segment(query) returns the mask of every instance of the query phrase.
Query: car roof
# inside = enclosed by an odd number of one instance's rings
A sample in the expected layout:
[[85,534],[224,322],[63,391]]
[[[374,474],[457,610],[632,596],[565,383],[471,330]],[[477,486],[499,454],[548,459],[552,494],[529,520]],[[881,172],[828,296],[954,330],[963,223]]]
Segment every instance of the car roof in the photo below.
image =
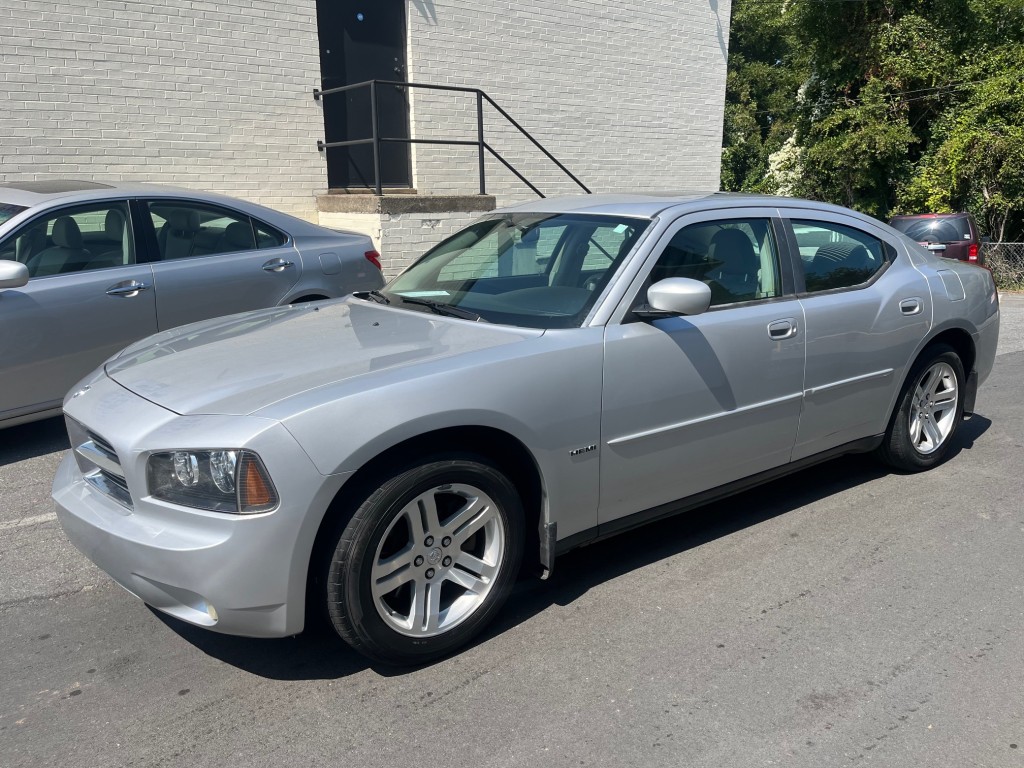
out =
[[102,182],[72,179],[49,179],[42,181],[9,182],[0,185],[0,201],[26,207],[33,207],[56,201],[67,202],[88,201],[144,195],[177,196],[189,197],[200,196],[204,198],[230,200],[232,199],[202,190],[182,188],[167,185],[135,182]]
[[515,212],[600,214],[653,218],[667,212],[678,214],[714,209],[745,208],[798,208],[802,211],[814,211],[852,215],[876,224],[882,223],[873,218],[840,206],[820,202],[788,197],[728,192],[656,192],[632,194],[598,194],[545,198],[499,209],[496,213]]

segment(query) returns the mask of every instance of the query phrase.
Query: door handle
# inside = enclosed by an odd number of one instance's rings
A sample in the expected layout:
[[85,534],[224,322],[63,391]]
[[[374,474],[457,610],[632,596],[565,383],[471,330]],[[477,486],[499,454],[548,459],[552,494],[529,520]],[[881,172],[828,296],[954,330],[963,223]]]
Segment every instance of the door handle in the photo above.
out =
[[119,283],[109,287],[106,291],[106,294],[111,296],[129,298],[136,296],[141,292],[149,289],[150,286],[133,280],[125,283]]
[[797,325],[795,319],[791,318],[787,318],[774,321],[768,324],[768,335],[773,340],[784,340],[792,337],[797,334]]
[[277,258],[268,261],[262,265],[262,270],[270,272],[280,272],[287,268],[294,266],[294,263],[281,258]]
[[899,306],[901,313],[905,315],[914,315],[919,314],[922,310],[922,303],[920,299],[916,297],[900,300]]

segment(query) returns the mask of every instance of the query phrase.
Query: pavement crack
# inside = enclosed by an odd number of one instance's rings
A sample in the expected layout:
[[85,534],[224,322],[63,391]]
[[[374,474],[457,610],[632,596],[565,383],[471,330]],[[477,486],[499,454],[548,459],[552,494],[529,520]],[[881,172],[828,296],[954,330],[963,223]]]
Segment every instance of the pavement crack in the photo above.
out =
[[45,595],[33,595],[11,600],[0,601],[0,612],[24,604],[46,600],[52,600],[72,596],[95,589],[97,585],[90,584],[74,589],[66,590]]

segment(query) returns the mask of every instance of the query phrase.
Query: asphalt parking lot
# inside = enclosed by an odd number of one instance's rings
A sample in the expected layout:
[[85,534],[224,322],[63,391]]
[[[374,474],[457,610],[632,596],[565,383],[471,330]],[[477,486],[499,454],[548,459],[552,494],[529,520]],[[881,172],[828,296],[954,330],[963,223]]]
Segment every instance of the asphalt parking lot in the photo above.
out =
[[1024,766],[1024,435],[1024,296],[1004,296],[1000,349],[994,373],[979,394],[976,417],[962,426],[952,458],[936,471],[912,476],[889,474],[867,457],[842,458],[704,509],[580,550],[560,560],[551,582],[522,582],[494,627],[477,643],[454,658],[412,672],[375,668],[324,633],[272,641],[222,637],[159,616],[120,589],[66,542],[51,510],[49,483],[67,444],[60,419],[0,431],[0,760],[6,766],[308,765],[417,766],[855,766]]

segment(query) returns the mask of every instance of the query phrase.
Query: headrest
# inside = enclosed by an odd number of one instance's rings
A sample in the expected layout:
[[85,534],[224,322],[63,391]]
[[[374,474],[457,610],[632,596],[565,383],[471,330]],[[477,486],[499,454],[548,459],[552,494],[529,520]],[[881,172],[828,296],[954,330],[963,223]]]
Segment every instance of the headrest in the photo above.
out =
[[224,239],[226,244],[230,247],[236,249],[250,249],[255,247],[252,228],[247,222],[233,222],[226,227],[224,231]]
[[755,253],[749,237],[741,231],[736,229],[724,229],[716,233],[711,239],[709,251],[709,256],[714,260],[723,262],[726,271],[745,273],[758,268],[759,261]]
[[169,213],[168,222],[172,230],[185,232],[191,234],[199,231],[200,227],[200,221],[199,212],[193,209],[174,209]]
[[107,213],[105,219],[104,228],[107,238],[114,240],[120,240],[123,236],[126,223],[125,217],[121,210],[112,207]]
[[82,238],[80,230],[76,222],[70,216],[61,216],[55,220],[52,234],[53,242],[60,247],[76,250],[82,250]]

